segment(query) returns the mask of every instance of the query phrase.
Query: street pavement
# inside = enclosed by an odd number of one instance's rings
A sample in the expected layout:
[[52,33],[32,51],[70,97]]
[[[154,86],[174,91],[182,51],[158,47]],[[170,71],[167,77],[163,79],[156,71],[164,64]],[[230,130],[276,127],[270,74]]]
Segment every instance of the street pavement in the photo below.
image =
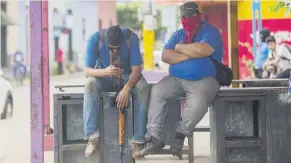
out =
[[[7,120],[0,120],[0,163],[30,163],[30,146],[31,142],[30,137],[30,93],[29,82],[26,82],[24,86],[18,87],[14,87],[12,91],[14,96],[14,114],[12,118]],[[53,94],[59,91],[53,87],[56,85],[80,84],[84,84],[85,79],[82,73],[74,73],[76,74],[52,77],[51,76],[50,85],[50,102],[51,114],[50,118],[51,122],[51,128],[53,123]],[[194,145],[195,163],[209,163],[209,133],[194,133]],[[148,163],[158,163],[156,162],[165,163],[186,163],[187,159],[179,160],[175,157],[171,156],[151,156],[136,162],[141,163],[143,162]],[[168,74],[160,69],[154,73],[152,72],[144,72],[144,77],[150,81],[155,81],[159,80],[164,76]],[[53,151],[45,151],[45,163],[53,163]],[[207,114],[200,124],[201,125],[209,125],[208,114]],[[79,89],[75,89],[75,91],[83,91],[81,88]]]

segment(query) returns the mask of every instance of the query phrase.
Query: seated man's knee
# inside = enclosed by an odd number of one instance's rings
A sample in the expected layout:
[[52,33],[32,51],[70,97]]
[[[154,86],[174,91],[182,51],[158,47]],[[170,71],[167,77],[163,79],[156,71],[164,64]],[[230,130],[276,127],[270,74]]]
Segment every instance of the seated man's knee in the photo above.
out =
[[158,83],[154,85],[153,86],[151,90],[151,97],[154,98],[160,98],[164,99],[167,92],[166,91],[162,84],[163,83],[158,82],[160,83]]
[[98,91],[98,85],[97,87],[98,82],[96,78],[91,77],[89,78],[88,78],[85,84],[85,92],[88,93],[94,92]]
[[141,79],[136,83],[135,87],[137,91],[138,94],[145,98],[148,98],[150,93],[150,87],[146,81],[146,80],[142,78],[143,79]]

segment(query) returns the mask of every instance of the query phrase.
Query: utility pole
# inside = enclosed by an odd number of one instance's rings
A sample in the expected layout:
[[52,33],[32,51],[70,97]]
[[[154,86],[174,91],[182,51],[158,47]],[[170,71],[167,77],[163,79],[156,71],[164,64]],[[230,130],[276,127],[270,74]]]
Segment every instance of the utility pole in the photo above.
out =
[[143,55],[144,61],[144,69],[146,70],[150,70],[154,69],[154,56],[153,54],[155,42],[154,28],[155,30],[153,11],[153,4],[152,0],[151,1],[147,1],[144,3],[148,3],[144,6],[146,6],[143,11],[143,29],[142,27],[143,32],[144,56]]
[[30,13],[29,10],[29,1],[27,0],[25,5],[26,7],[26,15],[25,17],[26,21],[25,26],[26,24],[26,35],[25,39],[27,40],[25,42],[26,46],[25,44],[26,48],[26,65],[29,65],[30,64],[29,60],[30,62],[30,39],[29,39],[30,37],[29,32],[30,34],[30,25],[29,20],[30,22],[29,16],[30,18],[29,13]]

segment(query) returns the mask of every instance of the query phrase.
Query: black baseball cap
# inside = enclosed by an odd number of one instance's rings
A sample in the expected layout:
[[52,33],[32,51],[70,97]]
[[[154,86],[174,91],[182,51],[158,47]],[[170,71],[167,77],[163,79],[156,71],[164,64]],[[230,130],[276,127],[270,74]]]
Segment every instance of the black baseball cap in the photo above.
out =
[[124,36],[122,31],[119,25],[114,25],[116,26],[110,26],[107,30],[106,34],[106,38],[107,40],[109,45],[114,46],[120,46],[122,43],[124,39]]
[[199,13],[199,8],[198,4],[197,4],[194,2],[187,2],[183,4],[180,7],[180,17],[187,16],[191,16],[195,14],[199,14],[200,12]]

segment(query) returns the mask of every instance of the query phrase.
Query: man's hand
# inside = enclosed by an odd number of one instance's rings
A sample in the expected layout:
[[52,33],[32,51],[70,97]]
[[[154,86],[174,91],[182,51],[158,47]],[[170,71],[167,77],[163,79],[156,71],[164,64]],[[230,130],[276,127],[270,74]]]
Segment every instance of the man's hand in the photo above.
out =
[[117,107],[120,109],[124,108],[128,106],[128,101],[130,93],[130,88],[126,86],[119,92],[119,93],[116,99]]
[[104,69],[106,76],[120,76],[122,74],[123,70],[119,68],[112,65],[109,66],[105,69]]

